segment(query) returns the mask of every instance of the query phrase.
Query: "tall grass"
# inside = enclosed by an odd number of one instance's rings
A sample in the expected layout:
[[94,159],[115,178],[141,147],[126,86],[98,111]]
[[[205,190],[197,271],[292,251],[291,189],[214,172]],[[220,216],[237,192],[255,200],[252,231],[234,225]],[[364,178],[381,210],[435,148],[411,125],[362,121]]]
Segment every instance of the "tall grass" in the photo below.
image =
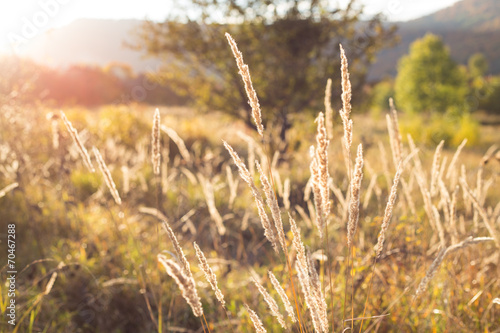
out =
[[[393,331],[492,331],[500,329],[498,302],[500,287],[498,281],[500,208],[494,147],[482,157],[471,158],[475,150],[466,148],[465,141],[451,153],[442,143],[435,149],[419,147],[399,129],[399,116],[392,101],[387,119],[388,138],[379,141],[361,136],[368,122],[353,111],[346,50],[341,47],[341,94],[335,104],[342,105],[339,124],[334,123],[331,101],[331,80],[327,80],[325,107],[314,119],[300,118],[301,125],[292,131],[301,144],[299,151],[281,160],[262,139],[271,136],[264,127],[258,98],[251,81],[250,72],[232,36],[226,35],[247,93],[257,132],[242,132],[238,121],[229,131],[219,122],[192,118],[184,122],[166,112],[155,111],[150,119],[128,110],[101,113],[95,122],[84,120],[78,112],[61,113],[61,118],[50,118],[42,135],[17,113],[4,106],[0,126],[11,134],[21,132],[47,139],[36,144],[3,136],[0,148],[0,205],[4,220],[18,224],[24,270],[19,275],[19,331],[73,332],[110,331],[136,332],[167,331],[300,332]],[[95,173],[86,146],[94,146],[94,157],[102,174]],[[115,125],[112,136],[101,132],[103,126]],[[2,292],[0,308],[3,315],[7,300]],[[53,119],[58,120],[65,131],[56,130]],[[0,272],[5,277],[5,265]]]
[[[255,198],[265,235],[276,251],[275,235],[277,237],[287,261],[295,261],[295,271],[288,265],[290,283],[298,315],[308,308],[310,317],[299,317],[296,329],[308,331],[329,332],[327,301],[314,264],[311,257],[307,255],[296,223],[291,215],[289,218],[296,254],[289,258],[288,244],[275,189],[257,161],[256,165],[274,224],[271,224],[265,211],[262,197],[245,165],[231,146],[224,142],[240,171],[240,176],[250,187]],[[443,178],[446,160],[440,161],[444,141],[436,149],[430,173],[430,189],[426,184],[422,166],[417,161],[413,171],[421,190],[431,226],[437,229],[442,248],[415,292],[415,299],[422,294],[441,264],[446,255],[470,245],[494,240],[498,245],[498,233],[490,223],[490,219],[475,195],[468,187],[465,180],[461,179],[462,186],[477,210],[492,237],[469,238],[446,248],[447,240],[439,211],[432,199],[438,195],[438,187],[442,187],[440,206],[446,212],[456,212],[456,194],[452,204]],[[357,155],[351,175],[351,152],[353,122],[349,117],[351,110],[351,92],[345,52],[341,45],[342,75],[342,99],[343,107],[340,113],[344,128],[343,149],[350,181],[348,198],[349,202],[346,244],[348,256],[346,271],[345,295],[350,294],[350,318],[345,318],[345,311],[347,307],[347,297],[344,297],[342,323],[339,330],[354,329],[355,324],[354,287],[355,235],[359,224],[361,183],[363,176],[363,153],[362,144],[358,144]],[[372,287],[377,260],[381,258],[387,233],[396,203],[398,186],[404,167],[410,158],[419,161],[417,155],[418,151],[413,147],[411,156],[404,156],[404,150],[399,129],[397,114],[391,98],[391,111],[387,118],[387,122],[394,165],[397,166],[393,184],[391,188],[373,257],[371,276],[365,304],[358,331],[363,330],[365,315]],[[323,114],[321,112],[316,121],[318,125],[317,148],[312,150],[311,175],[315,206],[315,218],[319,238],[323,238],[323,231],[331,220],[328,160],[328,148],[329,142]],[[259,135],[264,135],[257,95],[251,82],[248,66],[244,64],[242,55],[231,36],[226,34],[242,77]],[[284,318],[280,312],[276,302],[255,278],[254,283],[268,305],[271,314],[277,318],[283,329],[288,328]],[[257,332],[265,331],[263,324],[256,314],[245,305]],[[293,279],[298,279],[302,292],[303,301],[295,294]],[[329,313],[333,318],[339,315],[332,308]],[[455,157],[450,164],[449,168],[453,169],[456,162]],[[326,102],[324,107],[331,113],[331,106]],[[323,252],[329,256],[330,250],[324,247]],[[347,286],[348,275],[351,282],[351,290]],[[330,283],[330,297],[335,297]],[[460,146],[455,156],[456,157],[464,146]],[[334,274],[333,270],[329,267],[328,274]],[[328,81],[327,94],[332,81]],[[379,321],[384,317],[375,316]],[[273,177],[271,170],[268,177]],[[408,194],[407,200],[412,200]],[[449,217],[449,222],[455,220]],[[221,291],[214,288],[218,294]],[[407,158],[403,164],[403,157]]]

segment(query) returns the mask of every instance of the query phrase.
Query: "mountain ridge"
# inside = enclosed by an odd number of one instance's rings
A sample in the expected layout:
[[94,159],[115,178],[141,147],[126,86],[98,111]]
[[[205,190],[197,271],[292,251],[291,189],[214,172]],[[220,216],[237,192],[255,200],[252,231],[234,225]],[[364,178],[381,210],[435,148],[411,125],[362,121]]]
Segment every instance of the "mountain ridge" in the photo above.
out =
[[441,37],[450,50],[451,57],[458,63],[465,65],[469,57],[475,53],[479,52],[484,54],[490,65],[488,74],[500,74],[500,1],[492,0],[462,0],[449,7],[440,10],[436,12],[408,22],[396,22],[401,40],[399,44],[392,48],[383,50],[377,55],[377,60],[369,70],[369,80],[376,81],[386,77],[394,77],[397,73],[397,64],[399,59],[408,52],[409,47],[412,42],[428,33],[432,33]]

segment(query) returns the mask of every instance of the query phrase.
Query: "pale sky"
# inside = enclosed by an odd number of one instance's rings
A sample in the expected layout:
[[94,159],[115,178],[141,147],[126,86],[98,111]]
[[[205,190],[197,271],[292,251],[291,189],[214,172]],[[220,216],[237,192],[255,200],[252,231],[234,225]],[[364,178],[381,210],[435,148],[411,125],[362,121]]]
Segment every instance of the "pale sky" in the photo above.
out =
[[[110,0],[24,0],[12,1],[0,0],[0,50],[9,46],[13,38],[33,34],[37,35],[44,31],[66,25],[79,18],[131,19],[142,19],[147,18],[152,20],[161,21],[171,12],[175,9],[171,0],[142,0],[138,1]],[[414,19],[451,5],[460,0],[360,0],[365,6],[365,14],[383,12],[390,21],[404,21]],[[337,2],[344,7],[348,0],[332,0]]]

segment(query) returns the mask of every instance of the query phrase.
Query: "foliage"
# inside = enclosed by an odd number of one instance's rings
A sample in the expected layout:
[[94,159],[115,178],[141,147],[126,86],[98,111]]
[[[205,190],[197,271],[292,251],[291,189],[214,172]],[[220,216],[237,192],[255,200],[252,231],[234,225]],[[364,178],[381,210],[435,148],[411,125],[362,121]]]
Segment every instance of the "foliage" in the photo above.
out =
[[479,53],[475,53],[469,58],[468,63],[468,70],[470,74],[473,78],[481,77],[485,75],[488,70],[489,65],[487,60],[484,55],[485,54]]
[[500,76],[495,76],[485,79],[479,79],[477,85],[480,87],[476,89],[479,102],[478,107],[482,110],[484,110],[491,113],[500,114]]
[[431,34],[427,35],[411,44],[409,54],[401,58],[398,67],[398,74],[395,81],[395,96],[396,102],[402,110],[412,112],[433,112],[444,113],[451,110],[456,113],[467,112],[469,108],[466,101],[468,91],[466,83],[465,76],[451,58],[448,50],[439,37]]
[[389,108],[389,99],[394,97],[394,83],[392,79],[387,79],[379,82],[375,85],[370,93],[370,102],[369,104],[370,110],[374,116],[378,116],[386,112]]
[[426,145],[433,146],[439,144],[440,140],[445,140],[446,145],[457,146],[461,143],[463,139],[467,138],[469,145],[474,145],[478,143],[480,134],[479,123],[468,114],[458,116],[433,114],[431,115],[423,115],[409,114],[401,118],[401,129],[404,134],[410,134],[415,141]]
[[113,103],[117,104],[135,102],[154,104],[159,103],[166,105],[181,105],[186,103],[186,99],[178,96],[168,87],[153,80],[144,73],[134,74],[128,66],[121,64],[111,64],[104,68],[87,65],[73,65],[63,69],[54,69],[46,67],[26,59],[10,57],[1,57],[0,62],[0,100],[7,98],[18,103],[31,103],[35,101],[43,101],[46,105],[61,106],[70,106],[77,105],[92,107]]
[[[249,65],[252,80],[264,112],[265,125],[280,131],[282,140],[290,125],[289,115],[306,111],[317,111],[323,98],[326,77],[338,78],[340,65],[338,45],[341,41],[346,48],[351,65],[351,79],[355,93],[359,92],[364,82],[368,64],[372,63],[377,52],[394,41],[394,28],[383,25],[380,16],[376,16],[367,21],[361,22],[362,9],[356,9],[357,2],[352,0],[344,10],[320,1],[236,1],[232,0],[198,1],[185,1],[185,6],[191,10],[173,17],[162,23],[146,22],[135,46],[156,57],[163,57],[165,63],[158,76],[182,94],[193,97],[199,106],[211,110],[219,110],[237,116],[251,125],[251,119],[248,111],[248,100],[235,67],[234,58],[224,38],[224,33],[229,32],[242,47],[245,62]],[[195,9],[199,16],[190,15]]]

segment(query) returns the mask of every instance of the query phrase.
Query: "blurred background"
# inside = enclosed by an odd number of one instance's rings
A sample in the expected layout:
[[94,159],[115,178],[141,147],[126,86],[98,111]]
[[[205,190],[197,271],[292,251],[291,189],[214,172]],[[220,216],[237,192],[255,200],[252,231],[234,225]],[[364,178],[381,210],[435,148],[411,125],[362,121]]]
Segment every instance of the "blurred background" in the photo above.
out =
[[[214,64],[209,79],[207,71],[213,56],[229,55],[227,48],[220,54],[209,55],[213,50],[202,50],[203,45],[225,39],[214,26],[221,25],[242,42],[251,37],[247,31],[233,32],[230,26],[237,22],[255,22],[257,16],[269,26],[286,17],[290,20],[317,15],[312,12],[306,13],[308,1],[301,2],[297,11],[304,11],[293,18],[289,7],[292,1],[257,2],[251,6],[242,1],[234,1],[235,8],[230,9],[232,1],[216,1],[214,6],[208,0],[194,3],[170,1],[115,2],[39,0],[5,5],[0,12],[0,47],[2,80],[0,92],[5,96],[24,88],[22,98],[31,101],[39,100],[58,107],[73,105],[93,106],[134,102],[163,105],[191,105],[199,103],[210,108],[220,108],[219,104],[198,93],[194,94],[172,76],[188,74],[187,66],[192,66],[190,75],[207,81],[218,75],[218,64]],[[496,113],[500,66],[498,4],[489,0],[437,1],[358,0],[350,4],[346,1],[320,1],[332,18],[343,21],[342,26],[328,27],[329,32],[319,35],[312,26],[302,27],[298,33],[284,27],[280,37],[270,35],[268,39],[287,39],[289,45],[295,43],[295,49],[284,49],[283,53],[297,52],[294,56],[321,51],[334,65],[338,60],[338,50],[328,51],[324,39],[329,37],[331,47],[337,42],[342,42],[354,66],[351,70],[355,86],[359,92],[357,102],[371,98],[360,111],[364,112],[371,108],[387,107],[386,97],[393,92],[395,79],[398,74],[398,61],[409,52],[409,44],[429,33],[435,34],[449,51],[449,56],[464,70],[467,82],[469,110]],[[192,40],[176,43],[170,41],[182,39],[187,27],[173,29],[172,22],[197,22],[205,26],[205,31],[198,30],[190,39],[202,41],[197,49],[188,45]],[[285,61],[289,71],[280,76],[280,90],[288,96],[297,93],[301,87],[284,82],[282,77],[293,76],[291,61]],[[302,66],[312,73],[321,69],[325,73],[318,85],[324,85],[327,77],[338,75],[323,64],[313,64],[309,58]],[[260,57],[252,58],[255,46],[246,44],[246,58],[251,65],[258,62],[266,66],[262,59],[277,53],[264,49]],[[150,90],[139,86],[145,78],[154,73],[159,85]],[[319,37],[312,44],[297,48],[307,31]],[[305,103],[292,108],[311,108],[311,101],[299,101]],[[256,64],[253,71],[257,81],[262,74]],[[267,87],[260,89],[262,95],[267,94]],[[230,98],[226,91],[223,100]],[[254,82],[258,89],[261,82]],[[333,15],[333,9],[341,9]],[[213,88],[205,93],[217,91]]]

